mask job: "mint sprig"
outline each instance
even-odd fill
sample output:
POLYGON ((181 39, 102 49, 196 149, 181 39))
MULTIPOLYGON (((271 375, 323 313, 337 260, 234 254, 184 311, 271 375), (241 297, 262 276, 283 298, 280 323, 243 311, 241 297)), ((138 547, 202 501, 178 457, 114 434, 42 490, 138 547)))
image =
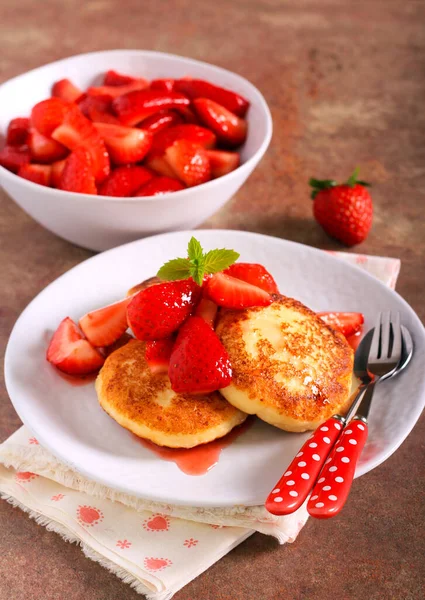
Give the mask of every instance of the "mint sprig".
POLYGON ((192 237, 188 245, 188 258, 179 258, 173 259, 164 264, 158 272, 157 275, 160 279, 168 281, 173 281, 192 277, 198 285, 202 285, 203 279, 205 274, 213 274, 226 269, 238 259, 240 255, 233 250, 225 249, 217 249, 209 251, 205 253, 200 243, 196 238, 192 237))

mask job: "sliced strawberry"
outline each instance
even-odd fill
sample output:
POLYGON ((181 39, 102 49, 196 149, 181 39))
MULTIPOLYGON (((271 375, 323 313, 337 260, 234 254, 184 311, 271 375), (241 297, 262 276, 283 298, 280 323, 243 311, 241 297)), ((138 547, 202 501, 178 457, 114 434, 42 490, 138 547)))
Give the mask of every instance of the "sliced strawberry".
POLYGON ((364 322, 364 317, 362 313, 348 312, 319 312, 318 315, 328 326, 338 330, 346 337, 351 336, 361 330, 362 325, 364 322))
POLYGON ((218 307, 213 301, 206 297, 203 297, 197 306, 194 315, 203 318, 205 322, 213 328, 218 311, 218 307))
POLYGON ((171 110, 165 110, 159 112, 144 120, 139 126, 144 129, 151 132, 153 134, 157 134, 165 129, 175 125, 183 124, 183 120, 179 114, 171 110))
POLYGON ((17 174, 21 177, 28 180, 41 185, 48 186, 50 185, 51 177, 51 171, 52 169, 50 165, 46 165, 36 164, 28 164, 21 166, 17 174))
POLYGON ((6 138, 6 144, 13 146, 20 146, 26 144, 29 132, 29 118, 15 118, 11 120, 8 126, 6 138))
POLYGON ((82 335, 74 321, 67 317, 60 324, 53 336, 47 351, 46 357, 48 361, 60 370, 71 375, 81 375, 90 373, 99 369, 104 364, 104 358, 82 335))
POLYGON ((62 172, 60 184, 60 189, 67 191, 89 194, 97 194, 95 179, 93 172, 93 163, 91 155, 89 151, 83 147, 77 147, 67 158, 62 172))
POLYGON ((161 156, 165 153, 166 149, 172 145, 176 140, 184 139, 197 144, 205 148, 214 148, 216 141, 216 137, 214 133, 204 127, 192 124, 181 124, 169 128, 155 135, 151 149, 150 156, 161 156))
POLYGON ((5 168, 13 172, 17 173, 20 167, 30 162, 30 154, 29 150, 27 146, 10 146, 6 145, 0 152, 0 165, 5 168))
POLYGON ((83 95, 83 92, 69 80, 70 79, 65 78, 54 83, 52 90, 52 96, 60 98, 65 101, 71 103, 77 102, 83 95))
POLYGON ((103 140, 109 152, 112 161, 116 164, 123 165, 140 161, 145 157, 152 144, 152 134, 142 129, 126 127, 120 125, 116 125, 101 123, 95 123, 95 127, 103 140))
POLYGON ((156 374, 163 373, 168 373, 169 362, 175 339, 171 337, 165 339, 150 341, 146 343, 145 357, 150 369, 152 373, 156 374))
POLYGON ((207 296, 218 305, 226 308, 241 309, 257 306, 267 306, 272 302, 272 298, 270 294, 264 290, 251 284, 222 273, 217 273, 211 277, 206 286, 206 292, 207 296))
POLYGON ((137 78, 124 74, 122 74, 114 70, 108 70, 104 77, 103 86, 120 86, 132 83, 137 80, 137 78))
POLYGON ((118 340, 128 328, 127 319, 127 307, 132 298, 128 297, 120 301, 101 308, 88 313, 81 318, 79 322, 79 326, 88 340, 93 346, 98 347, 108 346, 118 340))
POLYGON ((133 126, 161 110, 170 109, 176 109, 180 107, 188 106, 190 102, 188 98, 180 94, 173 92, 164 93, 156 90, 142 90, 131 92, 114 99, 112 105, 114 110, 123 124, 129 126, 133 126))
POLYGON ((39 163, 51 163, 63 159, 68 155, 69 151, 67 148, 55 140, 43 135, 33 128, 30 132, 28 140, 28 144, 30 151, 32 160, 33 160, 39 163))
POLYGON ((140 78, 131 82, 127 84, 117 86, 108 85, 110 86, 89 87, 87 91, 88 96, 107 96, 113 99, 128 93, 139 90, 143 90, 148 87, 149 83, 145 80, 140 78))
POLYGON ((127 311, 128 322, 135 336, 139 339, 147 341, 160 339, 168 337, 181 326, 193 311, 201 295, 201 288, 191 279, 161 283, 145 289, 134 296, 128 306, 127 311))
POLYGON ((171 146, 167 148, 165 156, 171 167, 178 177, 189 187, 201 184, 207 181, 211 178, 210 164, 205 149, 197 144, 184 139, 179 139, 171 146))
POLYGON ((211 168, 211 173, 213 178, 217 178, 222 176, 236 169, 240 164, 240 155, 236 152, 228 152, 216 150, 208 150, 207 155, 209 159, 211 168))
POLYGON ((200 121, 198 117, 193 110, 189 107, 183 106, 185 107, 179 107, 178 110, 179 113, 187 124, 190 124, 201 125, 200 121))
POLYGON ((279 292, 277 284, 271 274, 267 271, 263 265, 252 263, 235 263, 223 272, 226 274, 256 286, 270 293, 277 293, 279 292))
POLYGON ((109 113, 113 115, 111 108, 112 104, 112 100, 110 96, 89 96, 87 95, 78 102, 78 106, 82 113, 88 118, 90 118, 90 114, 93 109, 103 113, 109 113))
POLYGON ((231 383, 232 371, 228 354, 213 329, 201 317, 193 316, 188 319, 180 329, 170 357, 169 374, 172 389, 177 393, 204 394, 226 387, 231 383))
POLYGON ((184 189, 184 185, 177 179, 163 176, 164 177, 155 177, 146 184, 141 187, 135 195, 138 196, 154 196, 162 194, 167 193, 178 191, 184 189))
POLYGON ((119 125, 121 124, 117 117, 114 116, 108 112, 101 111, 94 107, 89 109, 89 117, 92 122, 97 123, 105 123, 115 125, 119 125))
POLYGON ((99 183, 103 182, 109 174, 110 170, 109 156, 104 143, 96 128, 81 112, 76 106, 73 106, 65 116, 63 122, 52 134, 53 139, 61 143, 68 148, 73 150, 81 145, 89 151, 93 162, 93 170, 96 182, 99 183))
POLYGON ((247 134, 247 122, 235 115, 224 107, 211 100, 204 98, 197 98, 193 102, 197 113, 203 123, 213 131, 222 142, 229 146, 233 147, 238 146, 245 141, 247 134))
POLYGON ((30 121, 32 126, 45 136, 50 137, 52 133, 63 121, 70 108, 72 105, 59 98, 50 98, 40 102, 33 107, 30 121))
POLYGON ((161 156, 150 156, 150 153, 145 161, 147 167, 160 175, 170 178, 175 178, 176 174, 171 167, 165 158, 161 156))
POLYGON ((159 91, 164 92, 170 92, 174 91, 175 80, 173 79, 155 79, 157 80, 152 80, 150 84, 150 89, 159 91))
POLYGON ((128 197, 132 196, 143 186, 154 177, 151 171, 141 166, 125 166, 114 169, 99 189, 99 195, 122 197, 128 197))
POLYGON ((207 98, 221 105, 236 115, 244 117, 250 105, 249 101, 234 92, 225 89, 205 81, 196 79, 187 80, 186 78, 175 81, 174 90, 187 96, 191 99, 202 98, 207 98))
POLYGON ((65 160, 58 161, 51 164, 51 185, 56 188, 60 188, 61 179, 63 170, 65 166, 66 160, 64 159, 65 160))

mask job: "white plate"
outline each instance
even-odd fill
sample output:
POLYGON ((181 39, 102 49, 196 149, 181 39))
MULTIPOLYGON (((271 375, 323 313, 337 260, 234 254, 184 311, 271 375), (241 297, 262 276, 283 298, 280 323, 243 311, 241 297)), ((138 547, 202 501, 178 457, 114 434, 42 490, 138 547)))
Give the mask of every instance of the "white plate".
MULTIPOLYGON (((286 433, 259 421, 235 442, 224 450, 218 464, 204 476, 187 476, 173 463, 163 461, 146 449, 102 411, 97 402, 94 386, 72 387, 45 361, 45 352, 52 332, 67 314, 76 320, 89 310, 120 299, 131 286, 155 274, 164 261, 177 256, 184 256, 190 232, 178 232, 153 237, 128 244, 91 258, 60 277, 37 296, 20 316, 12 332, 6 352, 5 371, 7 388, 17 413, 43 445, 58 457, 86 476, 113 488, 150 500, 194 506, 260 505, 308 435, 286 433)), ((358 311, 365 313, 366 329, 372 326, 379 310, 401 311, 403 323, 411 330, 416 352, 408 369, 394 380, 380 385, 376 392, 370 416, 370 435, 356 474, 364 474, 388 458, 407 436, 417 420, 425 403, 425 332, 417 316, 401 297, 367 274, 319 250, 275 238, 244 232, 210 230, 195 232, 206 250, 221 247, 233 248, 241 253, 241 260, 262 263, 272 272, 282 293, 297 298, 315 310, 358 311)))

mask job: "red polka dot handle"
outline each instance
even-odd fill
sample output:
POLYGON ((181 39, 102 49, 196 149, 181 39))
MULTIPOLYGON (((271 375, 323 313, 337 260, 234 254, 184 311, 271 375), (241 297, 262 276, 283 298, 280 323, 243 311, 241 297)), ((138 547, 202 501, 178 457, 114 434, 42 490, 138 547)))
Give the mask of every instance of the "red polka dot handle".
POLYGON ((368 433, 367 423, 355 417, 346 427, 329 456, 309 499, 307 506, 308 511, 311 516, 322 519, 333 517, 342 509, 349 494, 357 462, 366 441, 368 433))
POLYGON ((286 515, 294 512, 303 504, 312 488, 331 449, 341 432, 342 426, 341 420, 333 416, 320 426, 302 447, 282 477, 269 495, 265 503, 266 510, 275 515, 286 515))

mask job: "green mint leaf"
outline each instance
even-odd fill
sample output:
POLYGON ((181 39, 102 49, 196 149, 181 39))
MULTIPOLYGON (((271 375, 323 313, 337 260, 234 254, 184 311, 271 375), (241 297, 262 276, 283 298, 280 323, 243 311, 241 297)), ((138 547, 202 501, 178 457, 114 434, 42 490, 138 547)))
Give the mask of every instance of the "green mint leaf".
POLYGON ((199 261, 202 259, 203 255, 203 249, 199 241, 194 237, 192 237, 188 245, 188 251, 187 249, 189 259, 192 261, 199 261))
POLYGON ((169 261, 162 266, 156 275, 161 279, 167 281, 173 281, 181 279, 188 279, 191 275, 191 265, 188 259, 182 258, 178 258, 169 261))
POLYGON ((219 272, 226 269, 231 265, 238 259, 240 255, 236 252, 232 250, 224 249, 216 249, 208 252, 204 257, 204 272, 211 274, 219 272))
POLYGON ((203 282, 203 277, 205 272, 204 267, 204 262, 203 257, 200 261, 196 261, 196 263, 190 265, 190 275, 195 282, 199 285, 201 286, 203 282))

